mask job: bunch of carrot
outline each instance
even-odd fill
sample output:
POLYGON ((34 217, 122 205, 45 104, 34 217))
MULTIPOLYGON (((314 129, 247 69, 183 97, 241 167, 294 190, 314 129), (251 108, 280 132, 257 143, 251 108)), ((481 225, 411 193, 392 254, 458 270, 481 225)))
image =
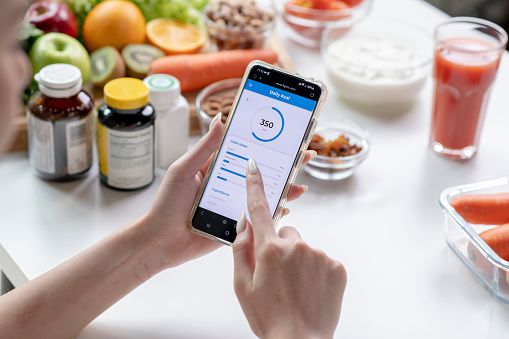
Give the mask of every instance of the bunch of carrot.
POLYGON ((459 196, 452 200, 451 204, 460 215, 468 222, 474 224, 501 225, 483 232, 479 234, 489 247, 503 259, 509 261, 509 193, 499 193, 497 194, 487 194, 467 195, 459 196))

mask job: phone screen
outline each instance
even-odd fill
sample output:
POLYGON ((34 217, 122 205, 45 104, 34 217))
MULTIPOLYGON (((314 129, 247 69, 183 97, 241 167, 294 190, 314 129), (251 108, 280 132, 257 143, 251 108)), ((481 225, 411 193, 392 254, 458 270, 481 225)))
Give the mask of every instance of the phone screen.
POLYGON ((238 216, 244 210, 249 218, 247 206, 246 175, 247 163, 250 158, 255 159, 263 179, 265 192, 273 217, 297 155, 321 93, 321 88, 315 84, 285 73, 256 64, 249 73, 238 102, 208 181, 192 221, 192 227, 232 243, 237 235, 235 229, 238 216))

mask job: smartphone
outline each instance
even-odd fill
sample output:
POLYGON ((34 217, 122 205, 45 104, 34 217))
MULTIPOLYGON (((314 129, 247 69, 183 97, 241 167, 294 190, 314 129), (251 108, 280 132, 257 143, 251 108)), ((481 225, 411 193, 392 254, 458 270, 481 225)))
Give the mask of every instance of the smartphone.
POLYGON ((226 122, 221 145, 214 155, 192 208, 188 223, 191 230, 198 234, 231 246, 235 239, 237 218, 241 212, 245 211, 248 219, 246 180, 247 161, 251 158, 256 161, 263 179, 265 192, 275 226, 281 215, 286 198, 316 127, 318 116, 327 94, 326 86, 321 81, 299 75, 257 60, 250 63, 245 73, 226 122))

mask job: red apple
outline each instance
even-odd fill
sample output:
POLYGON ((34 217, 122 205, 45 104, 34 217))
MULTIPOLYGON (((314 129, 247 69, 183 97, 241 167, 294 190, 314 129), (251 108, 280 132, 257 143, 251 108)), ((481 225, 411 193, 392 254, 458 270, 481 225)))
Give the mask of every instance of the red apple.
POLYGON ((77 21, 75 15, 66 4, 58 2, 48 1, 40 1, 32 4, 28 9, 26 16, 27 21, 35 25, 39 29, 46 33, 51 32, 57 32, 66 34, 76 39, 78 30, 77 21))

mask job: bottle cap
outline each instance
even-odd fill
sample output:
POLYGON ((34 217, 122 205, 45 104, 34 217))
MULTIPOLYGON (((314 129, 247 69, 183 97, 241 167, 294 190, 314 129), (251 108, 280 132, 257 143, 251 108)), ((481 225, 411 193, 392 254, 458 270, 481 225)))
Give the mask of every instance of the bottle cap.
POLYGON ((170 106, 174 104, 178 99, 181 93, 180 84, 179 80, 172 76, 164 74, 153 74, 143 80, 143 81, 150 90, 150 103, 156 107, 161 107, 170 106))
POLYGON ((79 93, 82 88, 82 75, 80 69, 73 65, 57 63, 58 64, 53 64, 43 67, 33 78, 38 82, 38 86, 41 93, 47 96, 55 98, 65 98, 73 96, 79 93))
POLYGON ((131 78, 118 78, 107 83, 104 88, 104 97, 106 104, 113 108, 124 110, 131 110, 143 107, 148 103, 149 95, 149 90, 142 80, 131 78))

